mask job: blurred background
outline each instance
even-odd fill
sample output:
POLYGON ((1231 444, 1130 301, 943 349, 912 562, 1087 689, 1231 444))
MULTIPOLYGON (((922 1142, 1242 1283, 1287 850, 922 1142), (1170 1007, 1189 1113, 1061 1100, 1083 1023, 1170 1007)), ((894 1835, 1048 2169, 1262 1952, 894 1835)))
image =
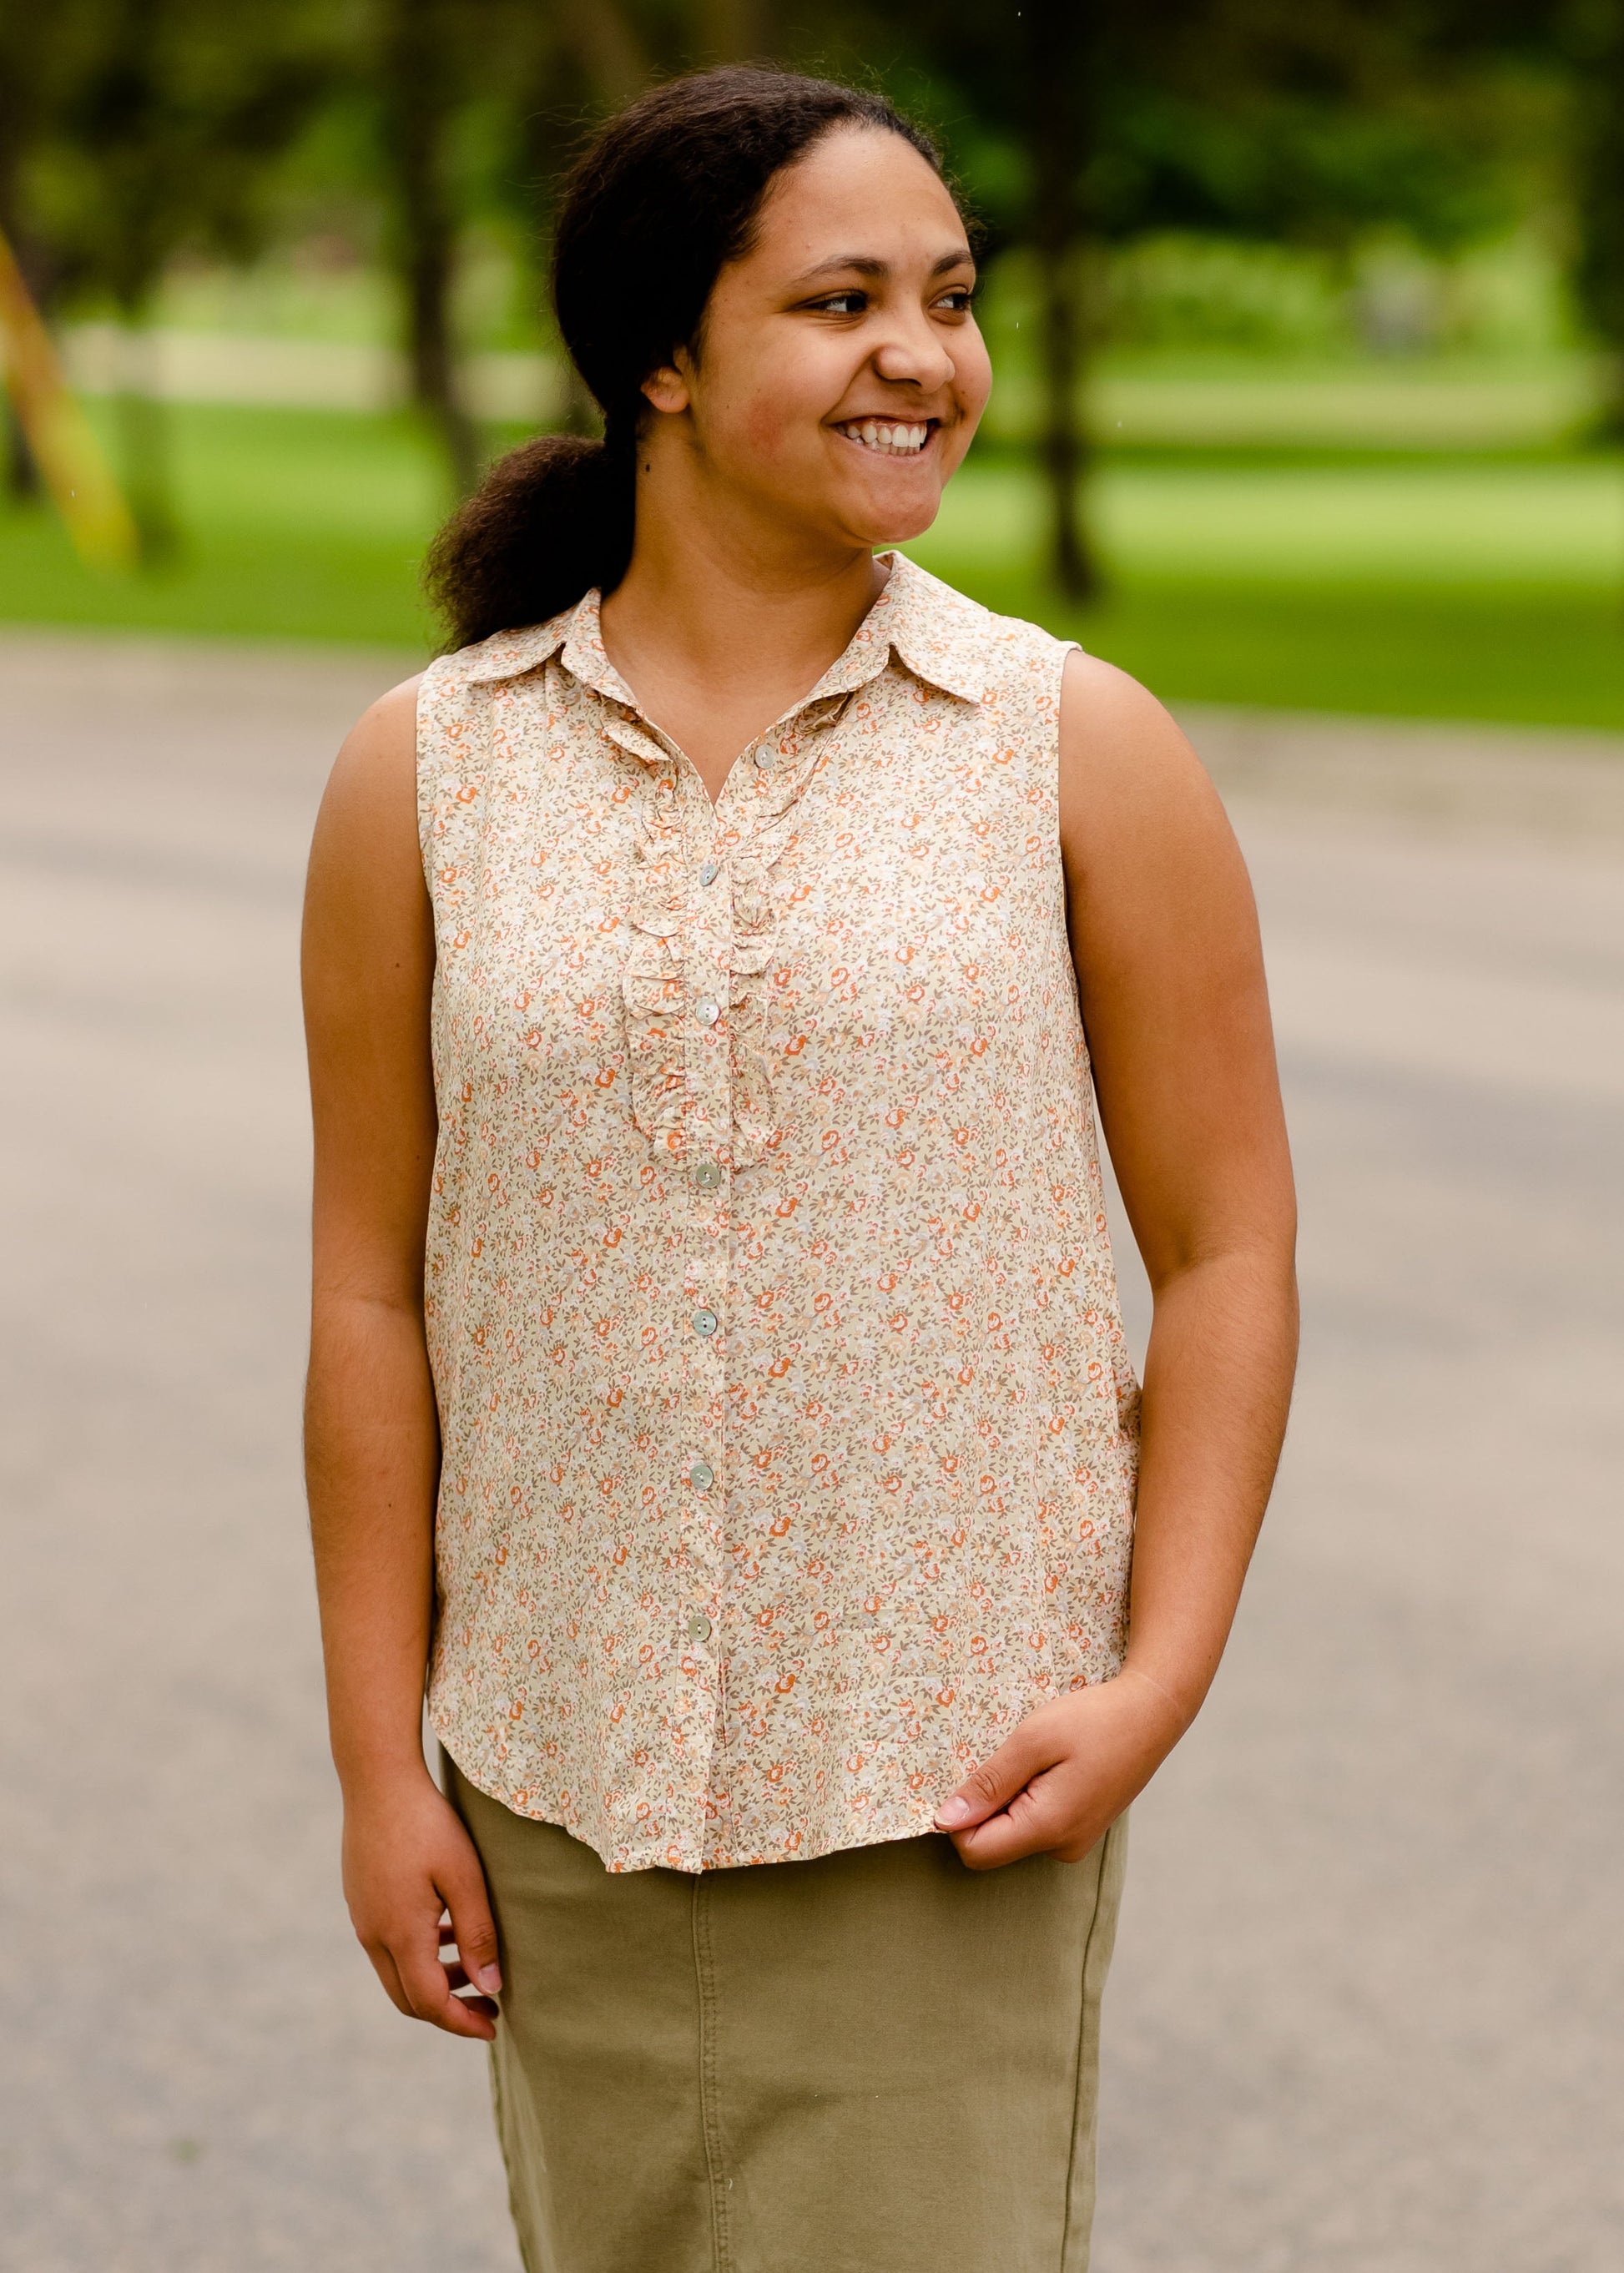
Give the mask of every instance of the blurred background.
MULTIPOLYGON (((0 1658, 0 2269, 39 2273, 516 2273, 477 2054, 398 2020, 348 1936, 297 1464, 309 1162, 294 970, 302 861, 321 779, 347 724, 437 643, 417 588, 426 540, 491 454, 539 427, 591 428, 545 316, 545 233, 559 172, 591 124, 655 78, 712 60, 764 57, 881 84, 936 131, 983 229, 994 408, 920 559, 994 606, 1041 620, 1134 671, 1171 703, 1224 791, 1257 882, 1304 1205, 1304 1369, 1279 1492, 1227 1666, 1207 1713, 1135 1812, 1135 1861, 1108 2009, 1095 2273, 1617 2273, 1624 2256, 1621 1632, 1624 1422, 1624 0, 0 0, 0 330, 11 401, 0 484, 0 1444, 6 1605, 0 1658)), ((1146 1291, 1117 1218, 1132 1332, 1143 1341, 1146 1291)))
POLYGON ((878 80, 937 131, 988 238, 986 316, 999 384, 981 440, 924 556, 992 603, 1064 625, 1174 697, 1623 726, 1624 497, 1618 461, 1624 391, 1624 34, 1613 0, 1170 0, 797 6, 786 0, 9 0, 0 20, 0 221, 120 478, 139 529, 143 574, 114 581, 83 570, 49 512, 14 422, 0 528, 0 618, 420 644, 428 634, 413 574, 426 534, 489 454, 538 426, 590 423, 545 319, 545 245, 553 183, 590 121, 658 75, 718 56, 761 56, 878 80))

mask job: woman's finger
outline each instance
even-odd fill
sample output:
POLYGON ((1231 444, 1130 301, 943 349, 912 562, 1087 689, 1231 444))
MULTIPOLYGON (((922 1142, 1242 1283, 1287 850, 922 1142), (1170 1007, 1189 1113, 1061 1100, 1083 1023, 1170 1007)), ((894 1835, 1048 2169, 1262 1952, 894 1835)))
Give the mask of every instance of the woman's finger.
POLYGON ((440 1889, 451 1916, 449 1938, 442 1926, 440 1935, 442 1946, 454 1941, 462 1968, 471 1984, 487 1996, 498 1993, 501 1987, 496 1931, 481 1867, 470 1841, 466 1854, 453 1858, 438 1874, 440 1889))
POLYGON ((461 1962, 441 1959, 441 1965, 448 1984, 465 2007, 486 2012, 493 2019, 499 2008, 492 1999, 479 1994, 465 1995, 462 1993, 474 1987, 461 1962))
POLYGON ((459 1999, 447 1977, 449 1970, 425 1934, 421 1941, 395 1942, 390 1950, 413 2015, 450 2033, 489 2041, 494 2036, 494 2009, 487 1999, 459 1999))
POLYGON ((1005 1807, 1010 1801, 1058 1756, 1054 1745, 1046 1740, 1041 1710, 1019 1725, 990 1757, 974 1769, 937 1810, 935 1820, 939 1828, 953 1834, 984 1821, 1005 1807))
POLYGON ((468 1972, 458 1945, 456 1929, 448 1917, 442 1920, 439 1928, 439 1939, 440 1961, 454 1988, 462 1989, 476 1986, 468 1972))
POLYGON ((1049 1852, 1062 1842, 1064 1829, 1060 1797, 1052 1777, 1041 1775, 1013 1795, 1007 1806, 980 1823, 951 1834, 961 1859, 971 1869, 990 1870, 1035 1853, 1049 1852))
POLYGON ((380 1944, 364 1944, 367 1956, 391 2000, 401 2013, 409 2017, 413 2017, 412 2008, 401 1983, 398 1972, 387 1947, 380 1944))

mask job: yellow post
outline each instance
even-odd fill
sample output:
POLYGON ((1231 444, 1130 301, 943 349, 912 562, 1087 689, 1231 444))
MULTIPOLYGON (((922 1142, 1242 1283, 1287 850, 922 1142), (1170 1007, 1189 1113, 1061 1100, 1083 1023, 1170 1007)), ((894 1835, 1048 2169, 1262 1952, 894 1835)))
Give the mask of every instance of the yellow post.
POLYGON ((16 414, 41 475, 81 559, 94 566, 129 570, 138 563, 139 540, 135 524, 83 409, 67 386, 55 347, 35 306, 4 232, 0 234, 0 360, 16 414))

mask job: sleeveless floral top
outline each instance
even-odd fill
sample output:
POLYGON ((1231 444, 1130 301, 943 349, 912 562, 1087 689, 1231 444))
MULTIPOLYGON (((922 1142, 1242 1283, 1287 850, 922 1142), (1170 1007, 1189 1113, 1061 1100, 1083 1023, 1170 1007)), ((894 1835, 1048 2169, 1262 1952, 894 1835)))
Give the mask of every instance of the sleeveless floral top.
POLYGON ((1102 1204, 1088 1063, 1068 944, 1056 806, 1062 642, 986 611, 896 555, 885 591, 822 681, 734 764, 715 807, 690 762, 643 715, 605 655, 596 591, 548 625, 494 637, 432 665, 418 700, 420 829, 438 941, 432 1032, 440 1122, 426 1254, 425 1314, 443 1438, 430 1717, 459 1767, 488 1795, 590 1842, 613 1871, 765 1864, 927 1832, 939 1802, 1032 1708, 1120 1667, 1132 1534, 1137 1390, 1124 1347, 1102 1204))

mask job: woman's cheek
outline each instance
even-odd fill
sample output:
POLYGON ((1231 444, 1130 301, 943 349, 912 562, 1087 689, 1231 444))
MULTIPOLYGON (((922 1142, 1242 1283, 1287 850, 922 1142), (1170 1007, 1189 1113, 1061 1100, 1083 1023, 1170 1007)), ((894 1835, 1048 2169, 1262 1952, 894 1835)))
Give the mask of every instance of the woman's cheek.
POLYGON ((752 454, 775 460, 784 454, 789 429, 786 420, 782 399, 763 394, 752 399, 745 414, 743 430, 752 454))
POLYGON ((804 461, 824 446, 824 421, 831 406, 838 405, 849 392, 854 374, 848 357, 823 369, 818 357, 803 353, 758 364, 741 395, 741 412, 736 429, 752 456, 787 463, 804 461))

